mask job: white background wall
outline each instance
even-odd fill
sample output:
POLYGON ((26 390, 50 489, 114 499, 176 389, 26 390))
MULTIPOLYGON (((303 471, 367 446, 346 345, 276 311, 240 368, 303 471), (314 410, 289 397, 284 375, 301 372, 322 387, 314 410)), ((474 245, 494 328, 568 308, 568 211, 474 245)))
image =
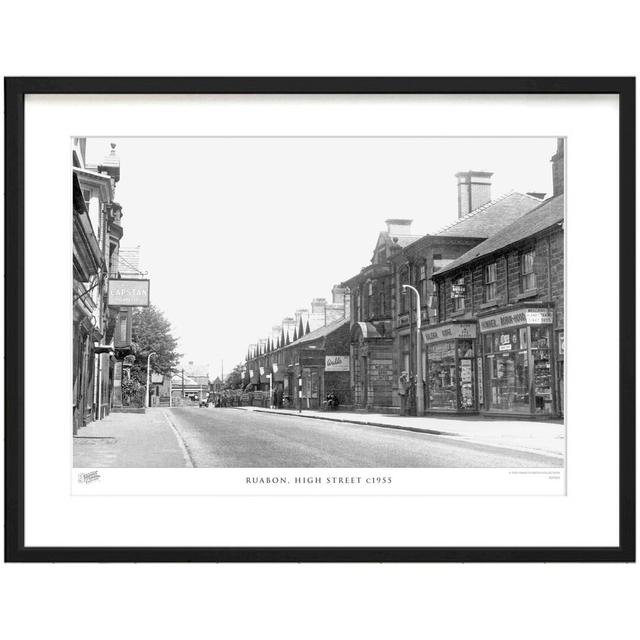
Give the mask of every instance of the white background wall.
MULTIPOLYGON (((519 5, 510 1, 438 3, 327 0, 305 8, 297 1, 147 4, 115 1, 106 4, 21 2, 4 7, 0 51, 3 75, 633 75, 639 72, 634 4, 620 0, 577 5, 549 0, 519 5)), ((637 604, 640 573, 637 566, 581 565, 489 565, 203 566, 61 565, 0 567, 1 624, 12 638, 124 638, 135 637, 302 638, 381 637, 390 638, 564 638, 629 637, 637 627, 637 604)))

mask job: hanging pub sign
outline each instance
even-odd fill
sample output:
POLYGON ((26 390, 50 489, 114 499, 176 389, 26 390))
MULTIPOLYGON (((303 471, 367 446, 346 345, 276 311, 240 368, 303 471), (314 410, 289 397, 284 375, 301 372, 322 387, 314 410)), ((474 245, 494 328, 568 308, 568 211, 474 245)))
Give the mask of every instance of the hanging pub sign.
POLYGON ((128 280, 124 279, 109 279, 108 284, 108 305, 119 307, 145 307, 149 306, 149 293, 150 281, 147 279, 132 279, 128 280))

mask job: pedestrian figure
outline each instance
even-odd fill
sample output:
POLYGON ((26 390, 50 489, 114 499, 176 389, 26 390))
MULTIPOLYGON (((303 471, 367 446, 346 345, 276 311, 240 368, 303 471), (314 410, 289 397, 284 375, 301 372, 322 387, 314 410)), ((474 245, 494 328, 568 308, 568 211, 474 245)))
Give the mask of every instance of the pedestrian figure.
POLYGON ((400 416, 406 416, 407 412, 407 402, 409 387, 409 379, 407 371, 402 371, 398 381, 398 392, 400 399, 400 416))

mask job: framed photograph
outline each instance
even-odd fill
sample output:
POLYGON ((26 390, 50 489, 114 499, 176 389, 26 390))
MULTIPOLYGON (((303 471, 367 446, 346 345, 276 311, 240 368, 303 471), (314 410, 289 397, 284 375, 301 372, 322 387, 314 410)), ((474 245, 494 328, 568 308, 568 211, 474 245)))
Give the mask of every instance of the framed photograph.
POLYGON ((635 78, 61 78, 5 78, 6 254, 6 495, 5 559, 14 562, 594 562, 635 562, 635 78))

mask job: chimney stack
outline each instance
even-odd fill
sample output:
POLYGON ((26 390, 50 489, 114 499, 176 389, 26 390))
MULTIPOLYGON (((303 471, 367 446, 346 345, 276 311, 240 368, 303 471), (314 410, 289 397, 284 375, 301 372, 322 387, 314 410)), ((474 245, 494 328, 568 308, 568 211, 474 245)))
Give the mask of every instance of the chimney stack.
POLYGON ((412 219, 387 219, 385 222, 387 226, 387 231, 390 236, 403 235, 411 235, 411 225, 413 221, 412 219))
POLYGON ((564 193, 564 138, 557 138, 557 151, 551 159, 552 165, 553 195, 554 196, 564 193))
POLYGON ((470 170, 465 172, 459 172, 455 174, 458 182, 458 214, 460 219, 472 211, 486 204, 491 201, 491 182, 492 172, 478 171, 470 170))
POLYGON ((104 158, 103 162, 97 166, 99 172, 106 173, 116 182, 118 182, 120 178, 120 160, 115 151, 116 147, 116 143, 110 143, 111 149, 110 154, 104 158))
POLYGON ((338 285, 334 285, 332 289, 332 304, 344 304, 344 297, 346 292, 346 288, 338 285))

